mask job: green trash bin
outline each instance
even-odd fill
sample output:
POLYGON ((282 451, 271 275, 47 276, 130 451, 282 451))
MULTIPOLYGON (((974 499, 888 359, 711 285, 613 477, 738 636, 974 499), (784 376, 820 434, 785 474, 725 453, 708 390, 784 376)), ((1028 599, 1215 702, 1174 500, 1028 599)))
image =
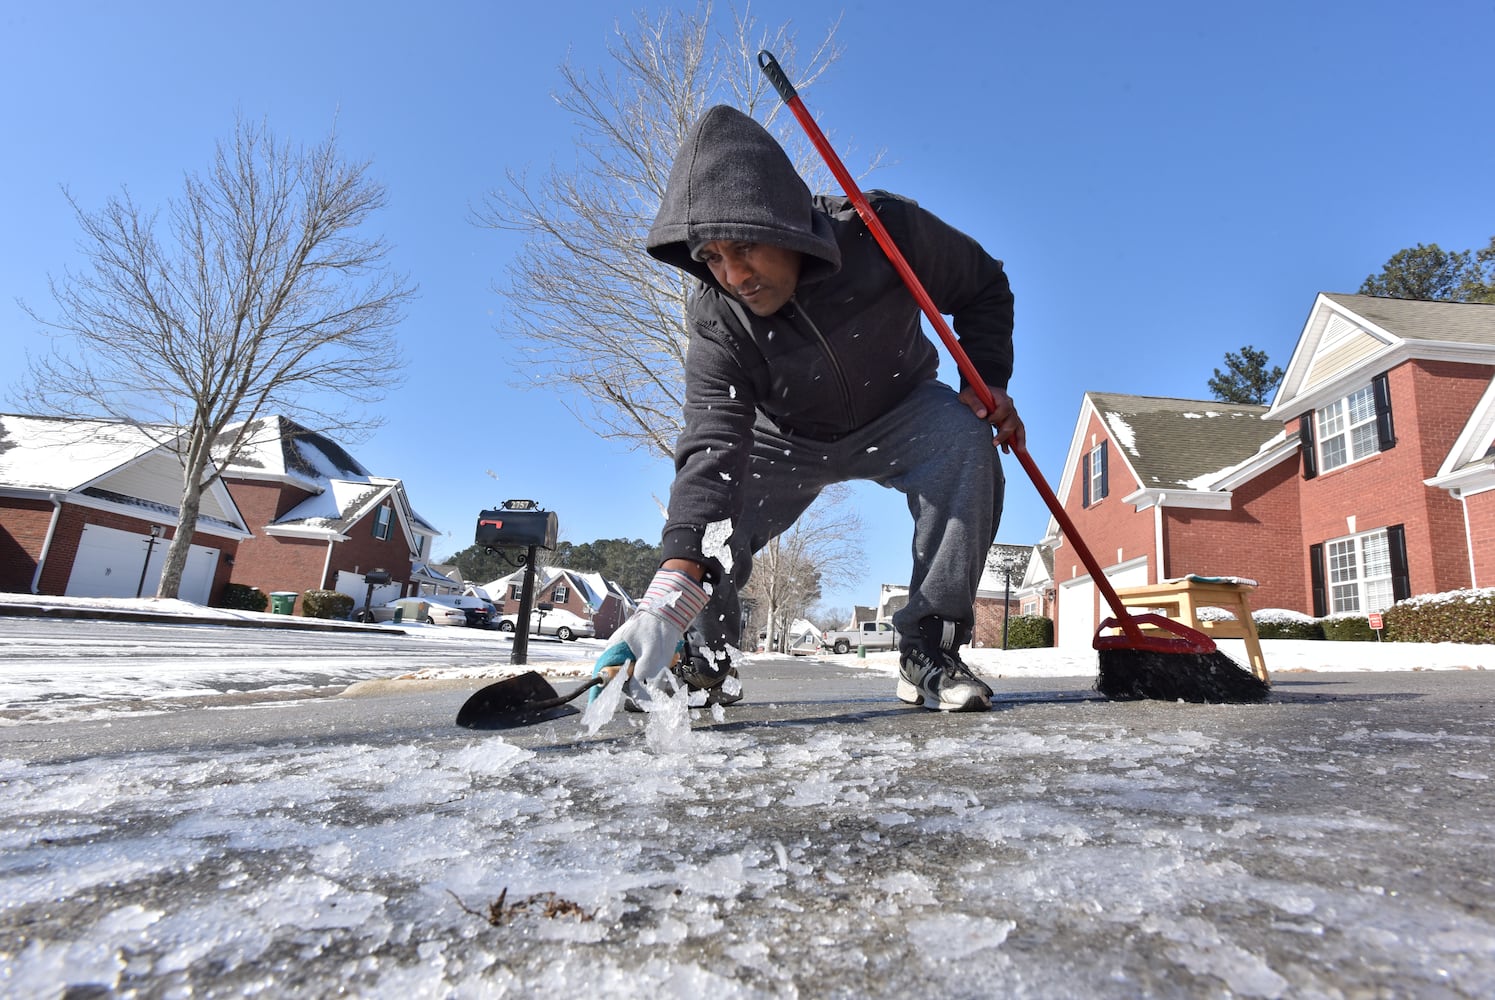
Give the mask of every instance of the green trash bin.
POLYGON ((271 610, 273 614, 290 615, 294 614, 294 607, 298 592, 273 592, 269 595, 271 600, 271 610))

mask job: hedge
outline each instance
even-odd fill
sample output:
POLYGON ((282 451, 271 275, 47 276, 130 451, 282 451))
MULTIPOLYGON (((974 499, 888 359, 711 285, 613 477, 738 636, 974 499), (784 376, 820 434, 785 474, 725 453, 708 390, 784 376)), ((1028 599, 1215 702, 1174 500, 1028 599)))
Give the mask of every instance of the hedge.
POLYGON ((355 603, 354 598, 336 591, 326 590, 307 590, 302 595, 302 613, 304 617, 347 620, 352 611, 355 603))
POLYGON ((219 607, 229 609, 263 612, 267 609, 269 602, 268 596, 255 587, 236 583, 228 583, 224 587, 219 607))
POLYGON ((1393 641, 1424 642, 1495 643, 1495 587, 1477 590, 1461 590, 1410 598, 1397 603, 1384 612, 1385 637, 1393 641))
POLYGON ((1007 645, 1009 649, 1038 648, 1051 648, 1054 644, 1054 632, 1053 623, 1049 618, 1038 615, 1022 615, 1011 617, 1008 622, 1008 630, 1007 645))

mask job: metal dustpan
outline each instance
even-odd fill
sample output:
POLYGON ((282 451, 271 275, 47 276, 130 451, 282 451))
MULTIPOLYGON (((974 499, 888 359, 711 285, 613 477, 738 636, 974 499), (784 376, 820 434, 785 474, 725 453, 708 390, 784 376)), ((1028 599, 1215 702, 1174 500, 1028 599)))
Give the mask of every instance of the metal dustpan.
POLYGON ((598 674, 571 692, 561 695, 540 673, 529 671, 484 687, 468 698, 457 715, 456 725, 471 729, 510 729, 577 714, 581 711, 568 704, 582 694, 605 683, 609 674, 598 674))

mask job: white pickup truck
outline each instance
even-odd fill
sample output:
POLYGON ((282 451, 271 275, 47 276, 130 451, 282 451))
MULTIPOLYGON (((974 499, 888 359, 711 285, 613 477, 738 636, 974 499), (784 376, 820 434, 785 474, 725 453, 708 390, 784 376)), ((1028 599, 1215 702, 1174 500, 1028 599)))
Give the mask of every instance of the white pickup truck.
POLYGON ((863 622, 858 629, 850 630, 829 631, 823 634, 820 646, 839 654, 844 654, 857 647, 864 647, 868 650, 890 650, 897 647, 898 635, 889 621, 885 621, 863 622))

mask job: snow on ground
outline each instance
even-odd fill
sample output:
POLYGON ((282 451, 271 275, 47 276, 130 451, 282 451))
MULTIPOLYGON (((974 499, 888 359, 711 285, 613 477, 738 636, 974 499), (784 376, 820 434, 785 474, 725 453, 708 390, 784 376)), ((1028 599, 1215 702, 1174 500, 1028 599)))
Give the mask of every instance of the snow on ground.
MULTIPOLYGON (((1484 996, 1495 983, 1495 928, 1471 895, 1418 892, 1444 841, 1473 859, 1486 856, 1491 833, 1472 814, 1434 840, 1416 838, 1425 785, 1441 780, 1479 792, 1491 781, 1490 737, 1440 724, 1436 731, 1319 718, 1285 744, 1261 735, 1203 731, 1215 709, 1184 708, 1194 725, 1119 726, 1076 704, 1058 721, 1026 723, 1002 712, 905 730, 874 724, 676 732, 670 741, 629 738, 653 722, 615 721, 622 737, 582 741, 575 720, 552 723, 544 742, 570 744, 568 752, 465 731, 327 741, 271 739, 258 746, 125 752, 33 762, 0 753, 0 994, 22 998, 68 995, 360 995, 369 997, 947 995, 1254 997, 1372 995, 1388 975, 1404 995, 1484 996), (1302 804, 1283 800, 1285 774, 1320 790, 1302 804), (1379 853, 1402 843, 1416 856, 1411 863, 1379 853)), ((1495 668, 1495 647, 1272 641, 1266 654, 1274 671, 1495 668)), ((969 651, 979 671, 1013 678, 1092 674, 1092 650, 969 651)), ((583 674, 603 642, 532 645, 533 664, 559 676, 583 674)), ((497 638, 454 627, 409 628, 414 641, 447 646, 497 638)), ((120 650, 97 648, 80 677, 118 678, 120 650)), ((180 690, 145 671, 131 671, 135 694, 144 702, 180 690)), ((828 661, 891 674, 894 655, 827 657, 828 661)), ((257 632, 220 637, 225 655, 257 632)), ((508 667, 435 669, 436 677, 508 667)))
MULTIPOLYGON (((31 700, 56 700, 59 684, 98 692, 109 701, 128 695, 136 702, 201 694, 226 670, 226 659, 238 652, 246 632, 214 633, 220 646, 205 646, 195 657, 164 670, 122 676, 111 659, 128 651, 107 645, 88 650, 89 665, 74 665, 63 683, 56 676, 7 677, 0 673, 0 706, 17 706, 31 700)), ((1267 669, 1275 674, 1303 671, 1495 670, 1495 646, 1460 643, 1337 643, 1301 640, 1264 640, 1267 669)), ((504 642, 490 664, 464 667, 434 667, 403 674, 411 679, 442 680, 470 677, 508 677, 522 670, 538 670, 550 677, 586 677, 606 640, 582 640, 571 643, 530 642, 527 667, 508 666, 508 638, 454 626, 401 624, 380 627, 449 649, 464 644, 504 642)), ((1075 649, 965 649, 962 656, 977 673, 993 677, 1083 677, 1096 673, 1096 652, 1086 647, 1075 649)), ((159 601, 153 598, 60 598, 31 595, 0 595, 0 601, 49 607, 91 608, 102 611, 141 611, 189 620, 246 622, 279 619, 275 614, 207 608, 185 601, 159 601)), ((897 652, 871 652, 865 656, 822 654, 834 664, 892 674, 898 673, 897 652)), ((361 658, 353 664, 327 660, 325 683, 351 683, 380 676, 378 665, 361 658)), ((1244 640, 1218 640, 1219 649, 1240 664, 1247 662, 1244 640)), ((305 668, 305 658, 277 665, 258 660, 267 670, 305 668)), ((233 678, 254 687, 254 673, 246 674, 242 665, 232 664, 233 678)), ((0 644, 6 643, 6 633, 0 628, 0 644)), ((337 629, 340 623, 326 622, 327 628, 337 629)), ((749 665, 759 653, 748 653, 749 665)))

